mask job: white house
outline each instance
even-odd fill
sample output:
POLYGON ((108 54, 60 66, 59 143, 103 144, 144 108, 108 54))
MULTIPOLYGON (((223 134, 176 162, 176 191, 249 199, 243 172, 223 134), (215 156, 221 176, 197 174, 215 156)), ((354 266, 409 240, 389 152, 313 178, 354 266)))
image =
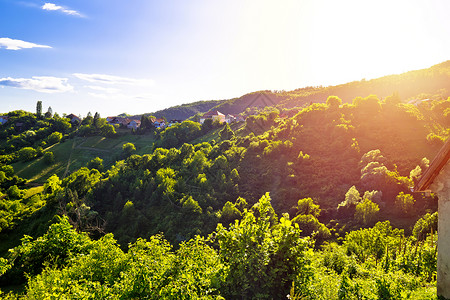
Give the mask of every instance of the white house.
POLYGON ((206 119, 211 119, 214 121, 218 121, 221 123, 225 122, 225 115, 222 113, 216 110, 212 111, 210 111, 206 113, 201 117, 200 118, 200 123, 203 124, 206 119))

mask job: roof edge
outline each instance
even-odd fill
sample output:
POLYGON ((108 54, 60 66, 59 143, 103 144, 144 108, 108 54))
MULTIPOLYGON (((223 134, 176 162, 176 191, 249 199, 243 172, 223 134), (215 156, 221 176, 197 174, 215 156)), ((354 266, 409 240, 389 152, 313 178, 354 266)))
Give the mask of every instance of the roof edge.
POLYGON ((422 192, 428 190, 430 185, 431 185, 442 169, 447 163, 450 157, 450 138, 447 138, 447 140, 443 147, 439 151, 433 160, 428 168, 414 187, 414 192, 422 192))

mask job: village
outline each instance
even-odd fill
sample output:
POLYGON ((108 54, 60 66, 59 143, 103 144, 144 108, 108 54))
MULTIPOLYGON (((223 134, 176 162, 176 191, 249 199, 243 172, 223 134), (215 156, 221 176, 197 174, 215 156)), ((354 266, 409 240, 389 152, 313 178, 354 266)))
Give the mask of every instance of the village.
MULTIPOLYGON (((212 119, 213 122, 217 121, 220 123, 227 123, 229 124, 235 122, 245 121, 246 118, 243 116, 236 116, 229 114, 224 114, 217 110, 213 110, 206 113, 198 119, 199 123, 202 124, 208 119, 212 119)), ((121 128, 126 128, 136 130, 141 127, 141 117, 130 117, 108 116, 106 119, 107 123, 110 125, 121 128)), ((175 124, 183 122, 185 120, 177 119, 172 119, 168 121, 164 118, 160 118, 150 117, 149 119, 153 125, 157 129, 162 129, 173 126, 175 124)), ((64 118, 68 118, 72 124, 81 124, 83 118, 72 113, 67 115, 63 115, 64 118)), ((3 114, 0 118, 0 125, 7 123, 9 119, 9 117, 3 114)), ((21 127, 21 123, 15 123, 16 127, 21 127)))

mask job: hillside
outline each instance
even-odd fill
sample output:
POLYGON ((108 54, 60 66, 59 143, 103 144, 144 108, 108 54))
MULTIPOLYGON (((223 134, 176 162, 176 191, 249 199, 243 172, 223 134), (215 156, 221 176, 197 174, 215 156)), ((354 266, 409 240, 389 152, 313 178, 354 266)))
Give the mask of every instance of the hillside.
POLYGON ((382 99, 395 93, 405 102, 412 98, 421 99, 429 98, 433 96, 438 97, 434 100, 439 100, 446 99, 446 95, 450 89, 450 60, 425 69, 411 71, 400 74, 381 77, 376 79, 356 81, 333 86, 321 87, 323 86, 301 88, 291 91, 260 91, 247 94, 240 97, 227 100, 209 101, 202 101, 173 107, 153 113, 157 117, 165 117, 168 119, 186 119, 193 116, 198 113, 202 113, 212 110, 218 110, 225 114, 237 114, 244 113, 246 109, 254 107, 261 108, 268 106, 275 106, 280 109, 287 109, 297 107, 302 107, 311 103, 324 103, 329 95, 334 95, 340 97, 344 103, 350 103, 355 97, 365 97, 371 94, 375 94, 382 99))
POLYGON ((219 104, 222 110, 242 110, 245 105, 259 107, 243 122, 224 124, 210 120, 202 124, 188 120, 163 129, 156 128, 150 123, 137 130, 114 127, 96 114, 74 124, 58 115, 38 116, 30 112, 16 111, 8 113, 9 121, 0 127, 0 232, 0 285, 3 291, 13 289, 29 298, 62 297, 69 295, 92 299, 105 297, 130 299, 161 295, 176 299, 181 295, 207 295, 204 299, 236 298, 246 292, 249 298, 273 299, 280 295, 301 294, 307 299, 351 299, 362 295, 369 299, 382 299, 385 292, 393 299, 424 299, 435 293, 436 257, 437 199, 435 195, 412 194, 410 189, 450 134, 450 93, 440 90, 425 96, 431 100, 409 105, 396 92, 381 99, 375 95, 344 100, 330 95, 324 103, 308 103, 292 111, 295 115, 285 114, 283 103, 290 103, 286 92, 257 92, 219 104), (265 108, 276 102, 279 110, 265 108), (253 293, 264 289, 264 296, 253 293))
POLYGON ((208 111, 219 104, 227 100, 210 100, 208 101, 200 101, 171 107, 151 113, 147 113, 144 115, 152 115, 157 118, 161 118, 165 117, 168 120, 173 120, 171 119, 180 120, 184 120, 189 118, 199 113, 203 113, 208 111))

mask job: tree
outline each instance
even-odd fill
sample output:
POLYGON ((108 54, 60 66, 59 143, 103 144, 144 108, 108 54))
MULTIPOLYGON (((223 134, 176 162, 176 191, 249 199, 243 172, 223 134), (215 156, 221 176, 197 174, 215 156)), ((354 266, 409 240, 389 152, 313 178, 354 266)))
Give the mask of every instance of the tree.
POLYGON ((377 204, 368 199, 364 199, 364 200, 356 205, 355 218, 357 221, 365 225, 369 225, 373 223, 375 220, 379 211, 379 208, 377 204))
POLYGON ((46 152, 45 153, 43 157, 44 162, 48 165, 51 165, 54 161, 54 156, 53 152, 48 151, 46 152))
POLYGON ((53 112, 51 107, 50 105, 47 111, 44 116, 46 117, 44 118, 51 118, 53 114, 53 112))
POLYGON ((99 123, 100 115, 97 111, 94 115, 93 122, 94 127, 99 128, 99 123))
POLYGON ((134 144, 132 143, 125 143, 122 147, 123 153, 127 158, 129 156, 136 151, 136 148, 134 144))
POLYGON ((230 127, 228 123, 227 122, 223 129, 219 132, 220 138, 223 140, 229 140, 233 139, 235 135, 233 131, 230 127))
POLYGON ((339 214, 343 217, 349 217, 354 215, 355 209, 357 204, 361 201, 361 197, 359 192, 354 185, 347 192, 345 196, 345 200, 340 203, 337 208, 339 214))
POLYGON ((92 125, 93 123, 93 118, 91 112, 88 112, 86 117, 83 120, 81 124, 84 125, 92 125))
POLYGON ((19 159, 19 160, 24 161, 28 161, 32 159, 36 156, 36 152, 37 153, 35 149, 31 147, 24 147, 18 151, 19 159))
POLYGON ((318 204, 314 204, 314 202, 312 198, 305 198, 298 200, 297 209, 297 214, 310 215, 312 215, 317 218, 320 214, 321 210, 319 205, 318 204))
POLYGON ((401 103, 401 99, 398 93, 399 92, 394 92, 392 95, 388 96, 384 99, 384 103, 391 106, 394 106, 400 103, 401 103))
POLYGON ((87 167, 90 169, 96 169, 101 172, 103 169, 104 168, 103 163, 103 159, 102 159, 98 157, 94 158, 88 162, 87 167))
POLYGON ((10 187, 9 187, 7 191, 7 196, 8 194, 9 199, 20 199, 21 197, 21 192, 19 188, 15 185, 14 185, 10 187))
POLYGON ((49 144, 50 145, 55 144, 61 141, 61 140, 63 136, 60 132, 53 132, 52 134, 48 136, 47 140, 49 144))
POLYGON ((42 115, 42 101, 37 101, 36 110, 36 115, 39 119, 42 115))
POLYGON ((221 288, 222 295, 228 299, 261 299, 266 298, 273 299, 280 298, 280 295, 287 295, 294 280, 298 282, 297 288, 301 290, 303 285, 307 283, 311 275, 308 268, 309 262, 305 256, 305 252, 307 248, 307 242, 301 238, 299 229, 285 216, 279 219, 274 213, 270 201, 270 197, 267 192, 254 207, 255 212, 244 210, 242 219, 233 224, 226 230, 220 223, 217 227, 215 236, 220 248, 219 253, 221 261, 228 267, 221 288))
POLYGON ((342 104, 342 100, 339 97, 335 96, 329 96, 326 101, 327 106, 331 109, 336 110, 334 109, 340 108, 338 107, 342 104))
POLYGON ((153 117, 149 116, 142 115, 141 118, 141 123, 140 128, 143 129, 149 129, 153 128, 153 123, 151 118, 153 117))
POLYGON ((400 192, 396 197, 395 204, 397 208, 407 215, 411 215, 414 211, 414 205, 415 201, 414 197, 410 194, 405 194, 404 192, 400 192))

